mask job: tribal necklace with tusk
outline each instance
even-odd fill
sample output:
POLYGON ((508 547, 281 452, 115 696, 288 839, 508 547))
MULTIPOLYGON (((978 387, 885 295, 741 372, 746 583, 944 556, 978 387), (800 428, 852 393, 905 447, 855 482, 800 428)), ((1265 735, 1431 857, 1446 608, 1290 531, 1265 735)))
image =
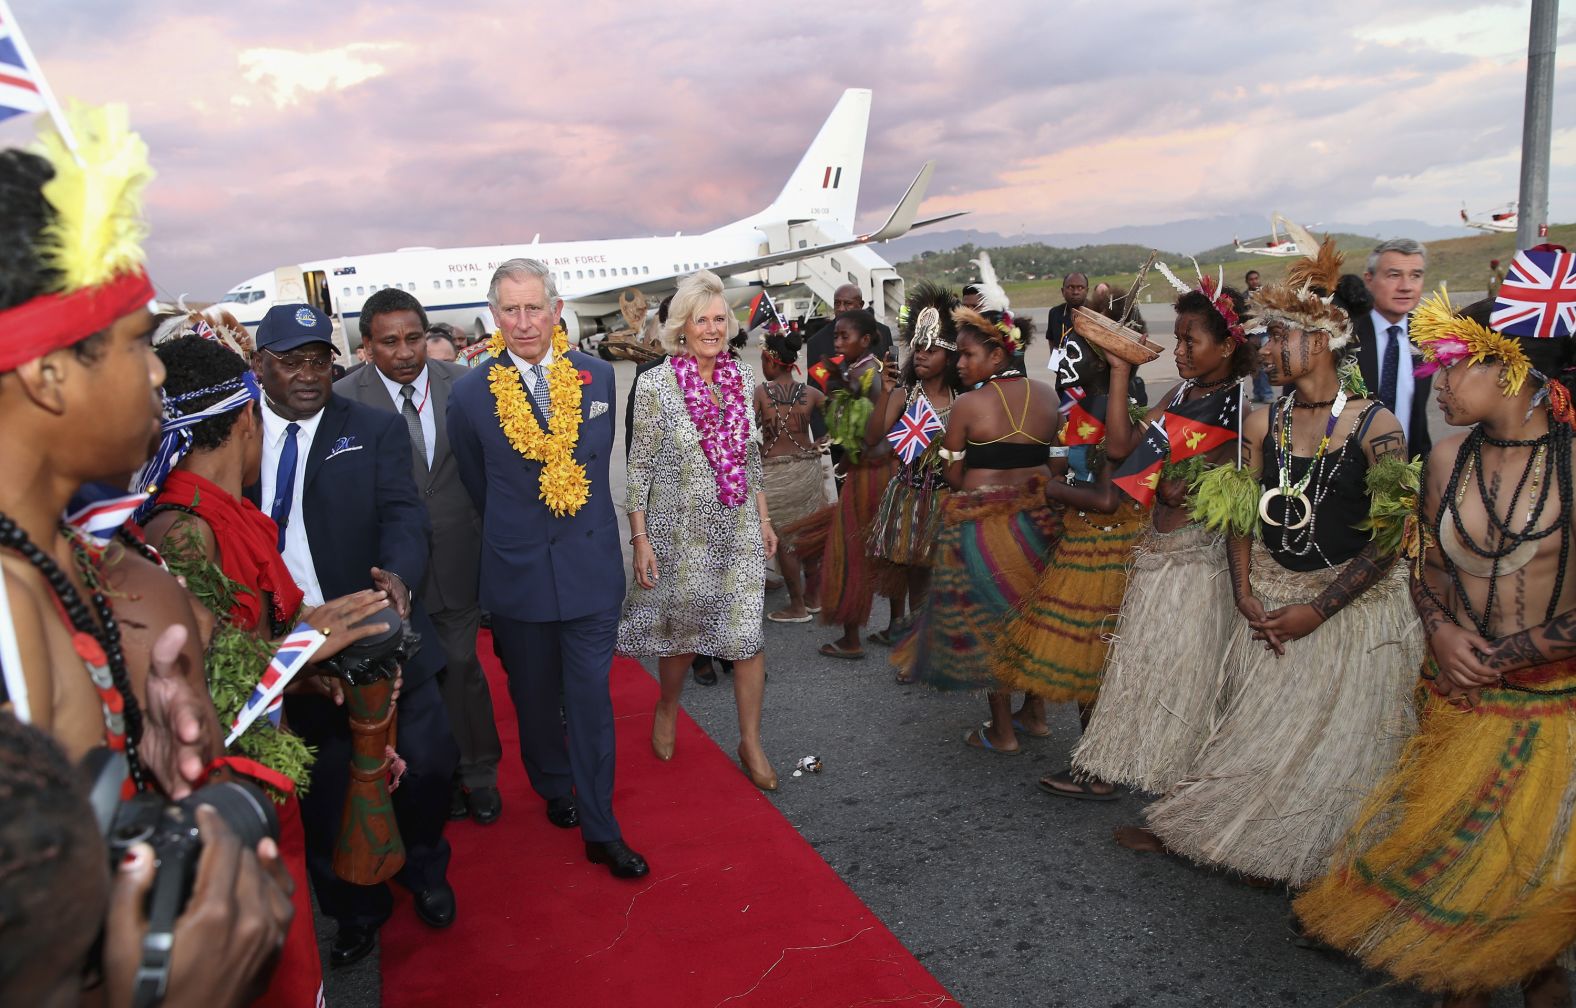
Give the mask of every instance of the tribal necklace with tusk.
POLYGON ((1269 515, 1269 504, 1276 495, 1286 499, 1284 528, 1298 530, 1307 526, 1313 516, 1313 505, 1306 492, 1327 451, 1331 437, 1348 400, 1347 392, 1342 388, 1331 405, 1330 414, 1323 437, 1303 477, 1294 484, 1291 479, 1291 441, 1294 395, 1285 396, 1282 403, 1277 443, 1277 459, 1278 479, 1276 487, 1266 490, 1261 497, 1259 505, 1260 518, 1268 525, 1280 527, 1283 523, 1276 520, 1269 515), (1302 511, 1296 521, 1290 521, 1294 514, 1292 501, 1300 503, 1302 511))

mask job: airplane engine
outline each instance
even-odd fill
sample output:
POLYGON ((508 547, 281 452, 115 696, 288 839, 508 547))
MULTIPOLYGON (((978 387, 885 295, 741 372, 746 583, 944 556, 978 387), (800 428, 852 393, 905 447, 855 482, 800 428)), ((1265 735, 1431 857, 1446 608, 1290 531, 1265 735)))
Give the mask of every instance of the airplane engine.
POLYGON ((571 346, 577 346, 582 336, 597 331, 594 323, 583 323, 575 311, 566 305, 561 313, 560 323, 565 329, 571 346))

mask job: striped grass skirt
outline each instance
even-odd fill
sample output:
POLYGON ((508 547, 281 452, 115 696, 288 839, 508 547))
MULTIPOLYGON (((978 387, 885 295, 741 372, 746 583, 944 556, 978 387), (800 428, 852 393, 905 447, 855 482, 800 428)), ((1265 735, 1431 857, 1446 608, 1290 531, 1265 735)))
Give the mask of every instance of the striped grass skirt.
POLYGON ((880 502, 894 470, 891 459, 876 463, 853 465, 848 468, 839 499, 830 509, 830 522, 823 553, 821 622, 830 626, 863 625, 869 620, 878 583, 877 572, 868 552, 867 541, 880 502))
POLYGON ((945 502, 929 597, 910 630, 892 651, 891 663, 916 681, 940 690, 970 690, 995 686, 989 665, 990 644, 1000 635, 1005 617, 1019 605, 1044 570, 1045 558, 1061 530, 1060 516, 1045 505, 1043 476, 1020 486, 998 486, 951 493, 945 502))
MULTIPOLYGON (((1424 649, 1423 635, 1408 594, 1406 566, 1398 563, 1385 577, 1308 636, 1289 643, 1283 658, 1266 649, 1243 618, 1234 619, 1223 660, 1229 698, 1189 777, 1144 812, 1150 827, 1172 850, 1196 861, 1299 887, 1324 872, 1330 856, 1355 821, 1365 799, 1392 770, 1404 744, 1416 731, 1414 688, 1424 649)), ((1252 553, 1251 585, 1266 611, 1313 600, 1336 576, 1340 568, 1310 572, 1288 572, 1256 543, 1252 553)))
POLYGON ((1032 692, 1051 702, 1092 703, 1099 689, 1111 632, 1115 629, 1127 582, 1127 569, 1136 541, 1150 522, 1147 513, 1124 503, 1113 515, 1066 511, 1064 531, 1036 587, 1008 621, 991 661, 994 673, 1004 687, 1032 692))
POLYGON ((1461 709, 1428 691, 1419 732, 1408 744, 1393 775, 1376 791, 1326 875, 1297 900, 1294 908, 1311 934, 1404 981, 1433 992, 1466 994, 1511 985, 1550 964, 1576 941, 1576 838, 1572 834, 1576 782, 1576 660, 1564 660, 1505 676, 1512 688, 1484 689, 1472 708, 1461 709))
POLYGON ((1161 795, 1191 773, 1224 698, 1223 654, 1226 637, 1237 617, 1228 576, 1223 538, 1198 524, 1187 524, 1167 534, 1148 528, 1135 551, 1119 619, 1091 720, 1073 754, 1074 767, 1094 777, 1161 795))

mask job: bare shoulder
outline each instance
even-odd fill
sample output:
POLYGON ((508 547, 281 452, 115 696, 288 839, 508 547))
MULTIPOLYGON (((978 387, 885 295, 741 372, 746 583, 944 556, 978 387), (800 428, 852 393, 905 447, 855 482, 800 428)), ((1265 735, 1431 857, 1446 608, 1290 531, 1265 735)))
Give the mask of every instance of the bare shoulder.
POLYGON ((1243 437, 1255 441, 1262 439, 1268 433, 1271 417, 1274 410, 1274 405, 1269 405, 1251 411, 1244 417, 1242 425, 1243 437))

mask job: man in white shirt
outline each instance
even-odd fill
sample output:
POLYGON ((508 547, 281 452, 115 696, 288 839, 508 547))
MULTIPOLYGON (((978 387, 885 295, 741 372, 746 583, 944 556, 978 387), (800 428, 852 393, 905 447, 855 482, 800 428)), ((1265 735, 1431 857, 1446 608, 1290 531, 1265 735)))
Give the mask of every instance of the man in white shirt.
POLYGON ((1412 239, 1393 239, 1381 243, 1369 254, 1363 280, 1375 303, 1370 313, 1352 318, 1353 330, 1358 342, 1357 357, 1360 371, 1371 398, 1384 404, 1398 418, 1407 439, 1407 457, 1427 456, 1432 444, 1428 429, 1427 408, 1431 390, 1431 377, 1414 378, 1415 361, 1409 335, 1410 315, 1422 296, 1426 264, 1426 247, 1412 239))
POLYGON ((363 305, 360 317, 361 337, 372 365, 335 383, 335 392, 382 411, 400 414, 412 444, 412 474, 433 528, 425 584, 413 586, 438 630, 446 665, 438 680, 461 757, 448 810, 451 820, 468 817, 483 825, 494 823, 502 812, 496 777, 501 751, 488 684, 476 655, 481 612, 478 602, 480 519, 462 482, 449 444, 447 408, 453 384, 468 373, 466 368, 431 357, 434 340, 453 349, 444 337, 435 337, 420 302, 408 292, 391 288, 375 292, 363 305))

